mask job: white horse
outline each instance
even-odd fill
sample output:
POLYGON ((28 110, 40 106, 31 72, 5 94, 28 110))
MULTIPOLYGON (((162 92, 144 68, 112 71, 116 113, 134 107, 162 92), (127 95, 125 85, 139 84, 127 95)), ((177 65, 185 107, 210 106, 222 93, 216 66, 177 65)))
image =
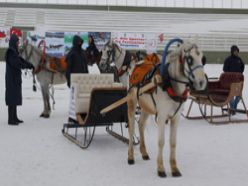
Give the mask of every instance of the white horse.
POLYGON ((49 70, 47 61, 49 61, 49 56, 45 54, 43 54, 42 50, 32 45, 27 42, 25 42, 21 54, 24 59, 30 62, 34 65, 36 73, 35 73, 40 85, 41 89, 44 106, 44 108, 40 116, 40 117, 49 118, 51 113, 50 96, 51 96, 49 90, 53 84, 54 85, 67 83, 66 82, 65 74, 57 71, 53 71, 49 70), (44 64, 41 65, 42 56, 44 56, 44 64))
MULTIPOLYGON (((202 53, 195 44, 185 42, 175 51, 170 53, 168 57, 168 62, 164 67, 164 73, 157 76, 164 81, 161 83, 157 84, 154 92, 139 94, 139 88, 134 86, 130 90, 128 94, 131 98, 128 103, 129 139, 132 139, 134 134, 134 129, 135 111, 138 103, 141 108, 141 115, 138 124, 139 124, 140 142, 140 151, 144 160, 148 160, 149 156, 146 149, 144 135, 145 122, 150 114, 154 114, 155 116, 158 129, 158 147, 159 147, 157 159, 157 172, 160 177, 166 177, 166 174, 163 162, 163 150, 164 144, 165 124, 170 123, 170 164, 173 177, 182 176, 177 166, 176 159, 176 142, 177 126, 179 122, 180 115, 183 104, 187 97, 189 87, 191 86, 197 90, 202 90, 206 87, 207 81, 202 64, 202 53)), ((134 153, 132 140, 130 140, 128 150, 128 164, 134 164, 134 153)))
POLYGON ((99 64, 100 71, 104 73, 108 72, 112 73, 111 72, 115 74, 115 80, 121 82, 124 86, 128 87, 129 69, 133 68, 134 62, 135 60, 133 55, 128 51, 120 47, 116 43, 111 40, 110 39, 104 46, 102 50, 102 55, 99 64), (111 65, 113 64, 114 66, 111 65))

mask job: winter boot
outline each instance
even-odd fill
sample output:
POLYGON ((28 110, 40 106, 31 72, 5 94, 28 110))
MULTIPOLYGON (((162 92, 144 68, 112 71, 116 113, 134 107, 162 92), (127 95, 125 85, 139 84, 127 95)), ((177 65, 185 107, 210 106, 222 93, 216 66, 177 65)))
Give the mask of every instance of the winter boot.
POLYGON ((15 113, 14 112, 15 108, 14 107, 16 106, 8 106, 8 124, 11 125, 18 125, 19 124, 15 119, 15 113))
POLYGON ((19 123, 23 123, 23 120, 20 120, 17 116, 17 109, 15 105, 14 107, 14 117, 15 121, 19 123))

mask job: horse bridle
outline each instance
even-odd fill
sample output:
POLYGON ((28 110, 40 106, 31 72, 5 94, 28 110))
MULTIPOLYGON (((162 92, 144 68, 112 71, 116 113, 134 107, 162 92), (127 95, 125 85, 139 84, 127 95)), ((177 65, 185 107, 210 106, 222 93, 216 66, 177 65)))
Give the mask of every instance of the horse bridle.
POLYGON ((199 50, 198 52, 197 47, 196 45, 192 45, 192 47, 190 49, 186 50, 184 50, 185 54, 184 59, 184 63, 186 60, 187 66, 188 64, 189 71, 187 71, 188 75, 187 79, 188 77, 189 81, 191 76, 193 80, 195 79, 194 72, 196 70, 199 68, 203 68, 203 65, 198 65, 193 68, 192 67, 194 59, 193 58, 191 54, 190 53, 193 48, 196 48, 197 51, 196 51, 199 56, 199 50))
POLYGON ((116 44, 113 44, 113 46, 110 46, 109 43, 105 46, 109 46, 108 47, 112 49, 110 50, 108 50, 107 53, 107 58, 105 64, 109 65, 113 62, 117 60, 121 57, 122 51, 116 44), (120 53, 121 54, 117 57, 116 58, 116 53, 115 49, 117 49, 120 53), (112 60, 111 58, 112 55, 112 60))
POLYGON ((185 61, 187 65, 189 70, 187 71, 185 72, 187 72, 187 76, 186 77, 188 80, 188 82, 175 79, 175 78, 170 77, 171 80, 179 83, 186 84, 186 86, 193 87, 193 82, 192 80, 194 80, 195 79, 194 72, 196 70, 199 68, 203 68, 203 65, 198 65, 193 68, 192 67, 194 59, 193 58, 191 54, 190 53, 193 48, 197 48, 196 45, 192 45, 192 47, 187 50, 184 50, 185 55, 183 56, 185 57, 180 56, 180 64, 182 64, 184 69, 183 68, 183 72, 185 68, 185 61), (191 81, 191 78, 189 77, 192 77, 192 79, 191 81))

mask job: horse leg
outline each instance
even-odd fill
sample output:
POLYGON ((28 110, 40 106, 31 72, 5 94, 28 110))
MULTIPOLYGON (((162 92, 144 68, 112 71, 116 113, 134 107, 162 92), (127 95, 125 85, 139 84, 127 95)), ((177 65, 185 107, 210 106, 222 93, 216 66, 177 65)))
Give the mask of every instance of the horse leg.
POLYGON ((48 85, 41 85, 42 97, 43 97, 44 109, 40 116, 40 117, 49 118, 50 116, 50 109, 49 94, 48 85))
POLYGON ((51 113, 51 108, 50 101, 49 88, 47 94, 46 98, 47 108, 46 113, 45 117, 46 115, 46 118, 49 118, 51 113))
POLYGON ((171 120, 170 133, 170 164, 173 178, 174 177, 180 177, 181 175, 181 174, 178 168, 177 169, 176 156, 176 142, 177 130, 177 126, 179 121, 179 117, 178 115, 176 116, 171 120))
POLYGON ((40 117, 44 117, 45 107, 46 107, 45 96, 44 88, 41 84, 40 87, 41 85, 41 90, 43 102, 43 110, 41 114, 40 113, 40 117))
POLYGON ((165 125, 165 121, 166 120, 160 119, 165 117, 163 117, 158 117, 158 147, 159 147, 157 159, 157 168, 158 176, 162 177, 166 177, 165 168, 164 169, 163 158, 163 151, 164 145, 165 125))
POLYGON ((134 158, 133 141, 134 131, 135 115, 135 110, 137 102, 134 100, 129 100, 127 104, 128 104, 128 126, 129 138, 128 155, 128 164, 134 164, 134 158))
POLYGON ((140 141, 140 151, 142 155, 143 160, 148 160, 150 159, 146 149, 145 143, 144 132, 146 121, 148 117, 148 114, 144 112, 141 112, 141 113, 138 124, 139 124, 140 141))

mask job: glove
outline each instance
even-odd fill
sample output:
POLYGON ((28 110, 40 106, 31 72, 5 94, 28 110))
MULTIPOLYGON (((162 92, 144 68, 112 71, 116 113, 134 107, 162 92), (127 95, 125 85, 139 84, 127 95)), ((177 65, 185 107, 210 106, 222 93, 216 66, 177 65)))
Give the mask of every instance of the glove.
POLYGON ((35 69, 34 65, 30 63, 28 63, 28 69, 33 70, 35 69))

